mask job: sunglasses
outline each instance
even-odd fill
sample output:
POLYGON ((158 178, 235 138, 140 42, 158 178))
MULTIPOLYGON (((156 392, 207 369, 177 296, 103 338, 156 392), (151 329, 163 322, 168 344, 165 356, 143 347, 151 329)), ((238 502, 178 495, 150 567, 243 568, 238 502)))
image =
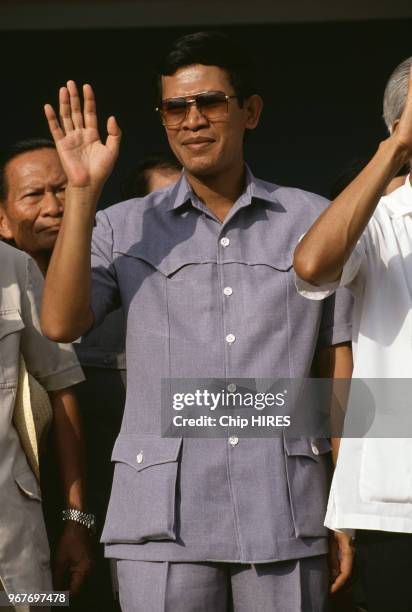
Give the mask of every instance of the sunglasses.
POLYGON ((161 105, 155 109, 160 115, 163 126, 168 127, 179 127, 187 117, 189 111, 189 107, 194 104, 199 112, 210 121, 215 121, 225 119, 228 114, 228 108, 229 100, 238 97, 235 95, 228 95, 220 91, 207 91, 193 95, 171 98, 162 100, 161 105))

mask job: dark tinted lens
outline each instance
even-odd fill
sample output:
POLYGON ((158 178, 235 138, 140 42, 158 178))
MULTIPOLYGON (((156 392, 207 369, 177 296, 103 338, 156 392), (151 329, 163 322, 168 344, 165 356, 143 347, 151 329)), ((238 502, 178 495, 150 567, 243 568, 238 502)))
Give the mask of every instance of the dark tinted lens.
POLYGON ((196 95, 197 106, 199 110, 203 115, 212 120, 225 117, 227 114, 228 109, 227 100, 225 94, 221 92, 208 92, 197 96, 196 95))
POLYGON ((163 102, 161 109, 163 121, 164 125, 176 125, 183 121, 186 114, 187 103, 184 98, 176 98, 172 100, 167 100, 163 102))

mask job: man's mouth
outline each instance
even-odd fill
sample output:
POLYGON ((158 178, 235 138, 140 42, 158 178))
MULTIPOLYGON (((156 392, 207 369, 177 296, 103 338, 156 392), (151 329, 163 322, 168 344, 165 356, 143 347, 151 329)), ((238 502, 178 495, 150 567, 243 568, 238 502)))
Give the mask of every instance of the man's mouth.
POLYGON ((201 149, 205 148, 214 142, 215 141, 211 138, 201 137, 197 138, 188 138, 183 141, 182 144, 190 150, 195 151, 201 150, 201 149))
POLYGON ((50 233, 57 232, 60 230, 61 226, 61 224, 55 224, 55 225, 44 227, 38 230, 38 233, 43 233, 45 232, 50 233))

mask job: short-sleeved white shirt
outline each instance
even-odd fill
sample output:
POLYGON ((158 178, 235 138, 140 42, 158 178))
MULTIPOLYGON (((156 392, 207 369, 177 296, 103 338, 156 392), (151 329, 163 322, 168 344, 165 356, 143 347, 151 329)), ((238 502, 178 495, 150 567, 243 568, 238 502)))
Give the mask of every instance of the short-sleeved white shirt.
MULTIPOLYGON (((318 287, 309 284, 297 277, 296 282, 299 293, 310 299, 323 299, 333 293, 339 285, 352 288, 355 298, 353 330, 354 364, 353 378, 412 378, 412 187, 408 176, 404 185, 381 199, 374 214, 344 268, 340 281, 318 287)), ((371 529, 412 533, 412 438, 365 438, 342 438, 329 499, 325 525, 333 529, 371 529)))

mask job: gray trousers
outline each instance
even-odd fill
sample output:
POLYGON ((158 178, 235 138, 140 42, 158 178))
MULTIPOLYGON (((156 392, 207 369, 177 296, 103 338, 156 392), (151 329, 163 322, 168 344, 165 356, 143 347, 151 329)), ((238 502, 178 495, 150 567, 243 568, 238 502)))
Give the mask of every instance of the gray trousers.
POLYGON ((201 563, 153 562, 126 560, 117 560, 117 567, 120 591, 120 601, 122 612, 317 612, 327 612, 329 575, 326 555, 296 560, 266 564, 249 565, 224 563, 201 563))

